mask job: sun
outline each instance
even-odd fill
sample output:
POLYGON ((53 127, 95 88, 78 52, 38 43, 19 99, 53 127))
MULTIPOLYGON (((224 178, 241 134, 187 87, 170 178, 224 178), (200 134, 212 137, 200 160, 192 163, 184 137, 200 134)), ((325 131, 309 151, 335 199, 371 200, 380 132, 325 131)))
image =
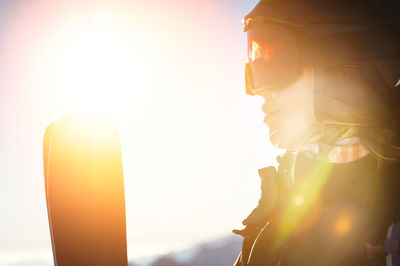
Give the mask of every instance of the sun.
POLYGON ((72 16, 68 19, 60 20, 58 24, 52 27, 47 37, 43 38, 36 66, 42 73, 46 73, 44 79, 53 86, 52 90, 56 92, 55 99, 65 112, 80 110, 118 113, 121 103, 132 97, 137 89, 143 86, 140 71, 140 63, 145 60, 142 44, 132 23, 118 12, 98 9, 89 14, 72 16))

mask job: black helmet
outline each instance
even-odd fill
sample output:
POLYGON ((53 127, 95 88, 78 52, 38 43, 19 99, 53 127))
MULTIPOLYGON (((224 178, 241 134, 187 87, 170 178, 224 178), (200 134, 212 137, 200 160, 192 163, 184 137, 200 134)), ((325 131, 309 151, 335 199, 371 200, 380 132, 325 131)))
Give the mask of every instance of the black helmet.
POLYGON ((377 120, 377 116, 397 115, 400 110, 400 93, 395 88, 399 82, 400 74, 400 1, 394 0, 282 0, 261 0, 251 13, 244 18, 245 30, 248 36, 249 60, 246 64, 246 90, 248 94, 253 94, 259 89, 267 88, 271 90, 282 88, 296 80, 304 67, 312 67, 314 72, 314 110, 318 121, 333 120, 363 123, 377 120))

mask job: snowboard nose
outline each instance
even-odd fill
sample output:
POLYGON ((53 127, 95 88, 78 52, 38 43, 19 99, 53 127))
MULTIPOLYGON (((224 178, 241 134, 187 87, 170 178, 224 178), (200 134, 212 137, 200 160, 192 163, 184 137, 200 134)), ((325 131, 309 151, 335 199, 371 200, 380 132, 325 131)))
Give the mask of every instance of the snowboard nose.
POLYGON ((126 221, 123 171, 120 140, 116 124, 110 116, 85 114, 71 114, 61 118, 46 129, 43 143, 44 171, 47 207, 54 259, 55 265, 127 265, 126 221))

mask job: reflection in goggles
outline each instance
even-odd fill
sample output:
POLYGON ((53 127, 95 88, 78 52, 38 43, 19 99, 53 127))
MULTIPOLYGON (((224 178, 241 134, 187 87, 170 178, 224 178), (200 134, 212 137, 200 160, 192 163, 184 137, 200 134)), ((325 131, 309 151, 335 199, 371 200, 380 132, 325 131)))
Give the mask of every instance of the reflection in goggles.
POLYGON ((257 40, 249 40, 249 42, 250 42, 248 46, 249 50, 249 59, 250 61, 254 61, 259 58, 261 58, 267 61, 272 61, 273 59, 273 47, 262 42, 257 40))

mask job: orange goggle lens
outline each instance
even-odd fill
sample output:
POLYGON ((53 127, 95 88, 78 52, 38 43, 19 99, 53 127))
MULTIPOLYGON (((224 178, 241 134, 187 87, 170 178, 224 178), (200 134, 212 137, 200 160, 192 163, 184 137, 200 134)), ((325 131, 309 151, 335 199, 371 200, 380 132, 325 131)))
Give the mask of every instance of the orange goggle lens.
POLYGON ((290 33, 287 29, 281 26, 262 23, 257 23, 247 30, 248 42, 248 63, 246 63, 245 75, 246 79, 246 93, 253 95, 258 91, 267 88, 271 90, 275 90, 284 87, 286 83, 294 80, 298 72, 296 39, 294 35, 290 33))

